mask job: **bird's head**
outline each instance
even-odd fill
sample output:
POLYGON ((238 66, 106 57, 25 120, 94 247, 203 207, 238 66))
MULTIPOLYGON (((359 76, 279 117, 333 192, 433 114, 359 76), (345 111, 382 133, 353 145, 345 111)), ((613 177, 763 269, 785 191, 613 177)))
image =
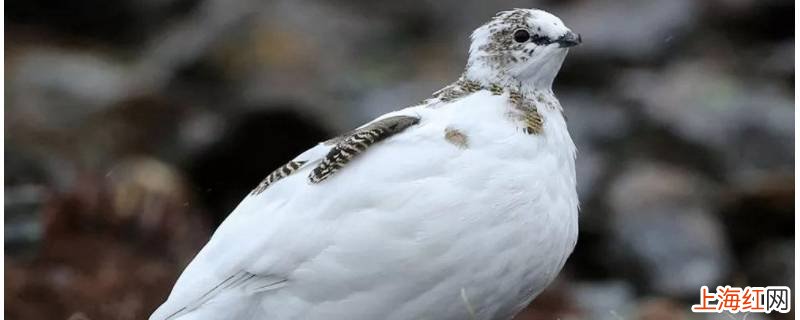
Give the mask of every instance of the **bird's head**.
POLYGON ((581 36, 567 28, 559 18, 545 11, 534 9, 516 9, 500 12, 488 22, 477 29, 472 33, 466 74, 468 78, 484 82, 497 82, 510 85, 517 84, 542 89, 549 89, 567 53, 569 48, 581 43, 581 36))

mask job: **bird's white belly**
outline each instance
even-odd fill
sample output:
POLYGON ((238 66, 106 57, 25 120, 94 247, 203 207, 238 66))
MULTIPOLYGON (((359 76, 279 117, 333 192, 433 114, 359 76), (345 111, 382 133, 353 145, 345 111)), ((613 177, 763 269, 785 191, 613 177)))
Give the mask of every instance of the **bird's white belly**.
POLYGON ((316 254, 287 263, 266 257, 257 263, 265 266, 291 265, 287 287, 261 295, 260 305, 271 319, 507 319, 524 306, 556 276, 574 246, 577 235, 577 205, 572 154, 541 137, 525 135, 510 127, 464 130, 469 142, 465 149, 444 140, 446 122, 422 123, 418 134, 402 137, 418 141, 388 141, 370 150, 369 159, 356 159, 342 170, 342 174, 325 181, 326 189, 343 191, 325 194, 320 188, 291 201, 292 219, 313 221, 314 243, 293 244, 316 254))

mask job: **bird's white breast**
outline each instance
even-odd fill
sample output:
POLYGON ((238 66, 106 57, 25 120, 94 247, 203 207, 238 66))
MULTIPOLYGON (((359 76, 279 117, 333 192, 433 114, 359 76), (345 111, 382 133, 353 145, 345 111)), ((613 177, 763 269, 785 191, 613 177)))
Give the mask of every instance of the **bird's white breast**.
MULTIPOLYGON (((263 223, 281 225, 283 230, 270 229, 253 241, 272 244, 262 250, 263 256, 253 258, 254 270, 288 274, 288 286, 261 296, 261 308, 276 319, 443 319, 499 319, 508 318, 523 307, 555 277, 575 244, 577 233, 577 197, 575 191, 574 148, 560 113, 555 110, 542 110, 546 128, 541 135, 526 135, 509 116, 506 97, 479 92, 455 102, 434 108, 408 108, 397 113, 422 116, 419 125, 374 147, 362 157, 354 160, 339 174, 288 199, 272 199, 269 195, 247 205, 263 206, 263 223), (453 128, 466 135, 466 146, 458 147, 444 138, 446 128, 453 128), (269 254, 271 249, 298 253, 292 256, 269 254)), ((307 184, 307 170, 296 173, 298 177, 275 185, 271 195, 286 195, 301 184, 307 184)))

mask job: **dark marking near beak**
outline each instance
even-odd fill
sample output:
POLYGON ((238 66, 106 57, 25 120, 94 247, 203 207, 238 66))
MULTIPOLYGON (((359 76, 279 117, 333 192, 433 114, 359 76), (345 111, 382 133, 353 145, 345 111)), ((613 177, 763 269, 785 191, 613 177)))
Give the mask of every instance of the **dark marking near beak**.
POLYGON ((559 44, 559 47, 571 47, 579 45, 582 41, 581 36, 578 34, 570 31, 565 34, 557 39, 555 42, 559 44))

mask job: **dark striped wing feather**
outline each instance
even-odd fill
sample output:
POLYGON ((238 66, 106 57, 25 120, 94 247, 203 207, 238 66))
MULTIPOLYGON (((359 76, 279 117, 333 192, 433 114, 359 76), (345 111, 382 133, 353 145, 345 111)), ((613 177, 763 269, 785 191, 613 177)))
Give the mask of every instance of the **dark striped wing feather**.
POLYGON ((332 141, 336 143, 321 162, 313 169, 309 176, 309 180, 313 183, 318 183, 323 181, 335 173, 360 154, 367 150, 369 147, 418 123, 420 119, 416 117, 406 116, 394 116, 379 120, 332 141))
POLYGON ((275 182, 288 176, 294 172, 308 161, 291 161, 286 164, 280 167, 269 174, 251 193, 251 195, 257 195, 263 192, 270 185, 275 182))
MULTIPOLYGON (((313 183, 318 183, 326 179, 336 172, 355 157, 363 152, 371 146, 419 122, 419 118, 408 116, 394 116, 379 120, 341 136, 330 140, 325 144, 334 145, 328 153, 312 171, 309 176, 309 180, 313 183)), ((250 195, 257 195, 263 192, 272 184, 294 173, 309 161, 303 160, 293 160, 273 171, 252 191, 250 195)))

